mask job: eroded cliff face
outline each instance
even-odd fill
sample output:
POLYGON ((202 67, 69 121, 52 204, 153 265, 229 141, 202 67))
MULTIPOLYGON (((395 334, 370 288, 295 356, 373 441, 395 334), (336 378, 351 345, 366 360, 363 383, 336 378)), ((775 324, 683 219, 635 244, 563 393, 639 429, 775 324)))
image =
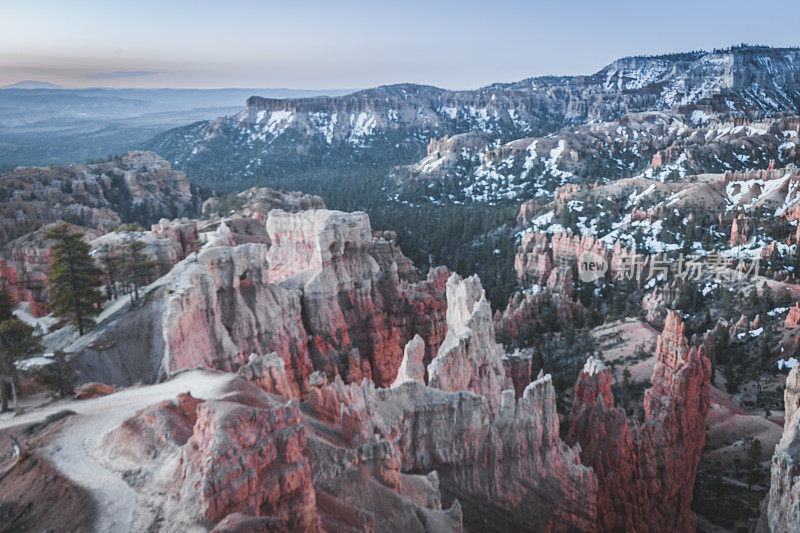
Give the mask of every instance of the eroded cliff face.
POLYGON ((301 423, 300 413, 296 400, 282 405, 274 406, 265 401, 254 401, 249 405, 233 401, 206 401, 197 408, 197 419, 191 437, 182 451, 178 477, 174 486, 174 497, 179 501, 181 510, 188 515, 214 524, 232 513, 268 517, 267 528, 279 530, 310 531, 320 530, 308 459, 304 455, 305 431, 301 423))
POLYGON ((434 269, 424 281, 416 281, 417 273, 386 235, 373 236, 366 214, 313 210, 296 213, 271 211, 265 227, 270 244, 251 243, 235 246, 209 244, 176 265, 171 272, 148 287, 137 309, 119 301, 106 309, 96 330, 69 345, 83 376, 98 381, 128 383, 143 379, 147 381, 197 366, 235 372, 249 362, 251 354, 264 355, 274 352, 284 361, 294 397, 308 393, 308 377, 316 369, 331 377, 340 374, 347 383, 367 378, 388 387, 397 376, 405 344, 418 334, 424 343, 424 363, 430 362, 444 338, 447 270, 434 269), (135 339, 125 332, 124 321, 146 321, 149 325, 136 332, 135 339), (130 362, 139 361, 148 368, 138 375, 130 362), (113 362, 125 360, 128 369, 112 369, 113 362))
MULTIPOLYGON (((121 217, 116 215, 101 222, 80 219, 84 226, 70 224, 71 231, 83 233, 92 250, 98 267, 105 269, 102 258, 118 254, 126 242, 132 238, 145 244, 144 251, 157 263, 150 282, 169 273, 173 266, 210 241, 217 245, 224 244, 230 246, 247 243, 269 244, 265 223, 268 211, 277 209, 294 211, 324 207, 324 202, 319 197, 292 192, 284 192, 266 188, 252 188, 240 194, 241 205, 223 218, 215 215, 205 220, 185 218, 161 219, 148 230, 136 231, 110 231, 126 221, 131 222, 131 212, 121 217)), ((45 225, 6 244, 0 251, 0 282, 7 286, 17 302, 28 302, 34 315, 39 316, 46 314, 48 301, 46 282, 50 260, 49 249, 52 244, 43 237, 53 224, 45 225)), ((188 211, 193 198, 180 198, 169 184, 171 174, 158 158, 152 159, 152 154, 128 155, 122 159, 133 174, 126 173, 128 183, 139 192, 133 197, 134 207, 148 201, 154 218, 161 215, 183 213, 188 211), (178 201, 182 207, 166 209, 178 201), (166 182, 153 184, 148 181, 153 179, 166 182), (144 185, 137 185, 139 179, 144 180, 144 185)), ((385 241, 381 253, 388 255, 389 262, 395 258, 402 272, 415 271, 409 260, 396 252, 393 242, 385 241)), ((90 174, 104 169, 112 173, 119 169, 105 164, 87 170, 90 174)), ((58 176, 63 169, 37 169, 49 176, 46 171, 58 176)), ((36 227, 49 218, 30 220, 31 227, 36 227)), ((176 189, 183 191, 185 187, 179 182, 176 189)), ((110 280, 104 277, 104 284, 110 280)))
POLYGON ((596 490, 595 476, 588 468, 581 466, 577 450, 569 447, 559 437, 559 424, 555 404, 555 392, 547 375, 530 384, 520 400, 515 400, 513 390, 504 391, 498 412, 494 416, 486 398, 466 391, 448 392, 413 382, 391 389, 376 389, 372 383, 345 385, 339 380, 314 390, 308 401, 311 414, 326 421, 343 434, 352 446, 362 445, 375 435, 391 442, 400 453, 402 472, 437 472, 444 505, 458 500, 464 513, 464 524, 469 529, 489 530, 518 529, 542 531, 588 530, 594 522, 596 490))
MULTIPOLYGON (((138 411, 105 436, 95 454, 105 467, 130 480, 139 503, 155 509, 152 529, 171 531, 199 530, 230 531, 333 531, 396 530, 449 532, 462 530, 462 514, 458 502, 443 510, 439 476, 434 470, 425 474, 407 473, 402 467, 400 451, 392 441, 372 435, 351 445, 337 427, 291 400, 268 394, 241 377, 233 377, 209 399, 201 400, 185 394, 138 411)), ((337 376, 337 386, 345 387, 337 376)))
POLYGON ((671 312, 656 347, 657 363, 645 398, 643 426, 627 421, 623 410, 614 407, 610 372, 592 358, 578 379, 567 441, 561 439, 556 393, 549 374, 532 379, 531 363, 521 354, 507 357, 495 338, 494 321, 480 281, 439 270, 419 282, 387 235, 374 235, 364 213, 272 211, 265 225, 269 243, 208 245, 147 288, 138 307, 118 303, 105 311, 99 327, 72 347, 84 376, 105 369, 111 375, 145 375, 152 380, 198 366, 236 373, 216 395, 201 401, 187 395, 141 410, 101 440, 101 454, 120 476, 141 464, 139 495, 166 494, 167 499, 157 502, 166 528, 330 530, 487 530, 582 531, 645 528, 656 531, 691 531, 695 522, 690 506, 695 471, 704 439, 711 366, 700 348, 688 348, 680 315, 671 312))
POLYGON ((689 348, 683 333, 683 322, 679 313, 672 311, 667 316, 663 332, 658 339, 656 349, 657 360, 652 377, 653 386, 646 391, 644 402, 645 421, 641 425, 627 421, 623 409, 615 407, 611 388, 612 374, 598 360, 590 359, 577 380, 567 443, 580 443, 582 463, 592 467, 599 479, 597 529, 604 531, 639 529, 651 531, 694 531, 697 519, 690 507, 697 466, 705 440, 706 417, 708 412, 711 366, 701 348, 689 348))
POLYGON ((772 461, 769 493, 763 504, 758 530, 776 532, 800 530, 800 468, 798 464, 800 457, 800 367, 794 367, 788 376, 784 393, 785 413, 785 423, 782 437, 775 450, 772 461))
MULTIPOLYGON (((555 233, 551 235, 537 230, 530 230, 523 235, 515 256, 515 271, 519 282, 524 285, 536 284, 549 289, 552 293, 571 298, 574 292, 573 280, 578 278, 579 262, 590 260, 600 263, 605 262, 607 269, 615 276, 625 273, 629 278, 630 267, 626 267, 634 256, 634 252, 628 247, 617 241, 610 250, 606 245, 595 237, 584 235, 574 235, 570 232, 555 233)), ((530 218, 530 206, 523 203, 517 220, 524 221, 530 218)))
MULTIPOLYGON (((199 524, 224 532, 246 527, 300 530, 421 530, 435 531, 492 530, 570 531, 591 529, 596 520, 597 479, 592 470, 580 464, 579 449, 568 446, 560 439, 555 393, 549 374, 527 383, 518 399, 504 373, 501 347, 495 342, 491 316, 479 279, 452 276, 440 291, 447 294, 446 337, 425 376, 424 358, 426 342, 417 334, 405 346, 403 372, 392 388, 378 388, 372 379, 346 384, 340 372, 329 379, 323 371, 314 371, 306 381, 307 392, 299 404, 296 370, 277 353, 253 355, 217 396, 202 402, 186 395, 142 410, 103 439, 103 451, 112 467, 124 474, 138 461, 149 460, 140 489, 142 495, 165 490, 169 498, 162 504, 165 527, 187 527, 199 524)), ((267 252, 264 245, 218 249, 267 252)), ((274 241, 294 248, 296 242, 283 235, 274 241)), ((281 288, 303 305, 298 289, 281 288)), ((250 265, 263 258, 257 255, 240 259, 250 265)), ((323 255, 319 265, 338 260, 323 255)), ((199 282, 181 275, 194 288, 199 282)), ((239 279, 237 269, 228 278, 239 279)), ((327 240, 322 250, 331 251, 327 240)))
POLYGON ((21 167, 10 172, 0 174, 0 191, 9 199, 0 206, 0 244, 46 224, 62 220, 72 224, 98 229, 114 227, 124 221, 143 221, 183 215, 193 210, 194 197, 191 192, 189 180, 183 172, 172 170, 170 163, 153 153, 133 151, 109 162, 59 167, 21 167))
POLYGON ((499 405, 501 391, 513 388, 511 381, 506 377, 503 362, 504 349, 496 342, 490 304, 476 275, 462 280, 456 273, 447 280, 447 333, 436 357, 427 367, 428 385, 451 392, 465 390, 474 392, 486 398, 492 407, 499 405))

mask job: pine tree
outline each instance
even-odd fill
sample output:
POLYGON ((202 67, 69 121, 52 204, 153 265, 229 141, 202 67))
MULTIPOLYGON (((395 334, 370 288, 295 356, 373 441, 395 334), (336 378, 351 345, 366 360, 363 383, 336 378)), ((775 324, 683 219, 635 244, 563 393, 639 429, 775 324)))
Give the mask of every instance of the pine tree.
POLYGON ((83 234, 70 232, 67 224, 62 224, 50 230, 45 237, 56 242, 51 248, 52 260, 48 275, 48 286, 52 313, 57 316, 69 319, 78 329, 79 334, 83 335, 87 329, 93 325, 93 317, 99 313, 100 309, 99 305, 103 299, 99 289, 101 285, 102 272, 96 267, 90 254, 90 246, 82 240, 83 234))
POLYGON ((125 244, 122 255, 122 267, 125 281, 133 289, 132 298, 133 303, 138 302, 139 298, 139 289, 146 284, 147 280, 152 276, 156 263, 145 251, 146 245, 145 243, 137 239, 133 233, 128 233, 125 240, 125 244))
POLYGON ((104 273, 107 299, 115 299, 119 297, 118 284, 122 268, 120 255, 114 253, 110 244, 103 244, 98 251, 98 258, 103 267, 104 273))
POLYGON ((13 300, 8 290, 4 287, 0 287, 0 322, 4 322, 6 320, 12 318, 13 304, 13 300))
POLYGON ((0 412, 8 411, 8 391, 10 390, 14 403, 14 408, 17 408, 16 380, 17 372, 15 362, 34 355, 40 351, 39 336, 35 334, 34 328, 13 317, 0 323, 0 412))
POLYGON ((34 373, 34 379, 37 384, 50 389, 62 397, 71 396, 74 391, 75 382, 77 377, 65 353, 61 350, 55 350, 52 363, 43 366, 34 373))

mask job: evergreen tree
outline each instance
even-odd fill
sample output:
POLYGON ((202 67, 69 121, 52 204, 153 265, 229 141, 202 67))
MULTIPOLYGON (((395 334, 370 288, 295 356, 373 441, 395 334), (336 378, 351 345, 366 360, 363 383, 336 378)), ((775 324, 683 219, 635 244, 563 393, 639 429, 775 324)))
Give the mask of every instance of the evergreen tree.
POLYGON ((132 300, 134 303, 139 301, 139 289, 146 284, 147 280, 152 276, 156 263, 145 251, 146 244, 136 238, 132 232, 126 236, 125 243, 121 259, 122 269, 125 281, 132 289, 132 300))
POLYGON ((13 300, 8 290, 4 287, 0 287, 0 322, 3 322, 13 317, 12 310, 13 312, 13 300))
POLYGON ((69 319, 78 329, 79 334, 83 335, 93 323, 93 317, 99 313, 100 309, 99 305, 103 299, 100 291, 102 272, 96 267, 90 253, 90 246, 82 240, 83 234, 70 232, 67 224, 62 224, 50 230, 45 237, 56 242, 51 248, 52 260, 48 275, 48 284, 52 313, 57 316, 69 319))
POLYGON ((98 258, 103 267, 106 287, 106 299, 115 299, 119 297, 119 290, 118 285, 122 267, 122 261, 118 254, 114 253, 112 247, 108 244, 103 244, 98 251, 98 258))
POLYGON ((55 350, 53 358, 53 362, 38 369, 34 374, 34 379, 37 384, 50 389, 62 397, 73 395, 76 375, 69 361, 67 360, 66 355, 62 350, 55 350))
POLYGON ((17 372, 15 362, 34 355, 40 351, 39 338, 34 332, 34 328, 25 324, 19 319, 13 317, 0 323, 0 412, 8 411, 8 402, 9 390, 14 402, 14 408, 17 408, 16 382, 17 372))

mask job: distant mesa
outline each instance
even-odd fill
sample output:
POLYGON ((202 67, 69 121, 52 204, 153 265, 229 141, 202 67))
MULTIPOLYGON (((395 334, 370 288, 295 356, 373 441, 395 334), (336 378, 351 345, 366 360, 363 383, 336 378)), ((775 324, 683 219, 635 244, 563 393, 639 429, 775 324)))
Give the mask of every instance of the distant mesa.
POLYGON ((27 80, 0 87, 0 89, 60 89, 64 87, 48 82, 39 81, 31 80, 27 80))

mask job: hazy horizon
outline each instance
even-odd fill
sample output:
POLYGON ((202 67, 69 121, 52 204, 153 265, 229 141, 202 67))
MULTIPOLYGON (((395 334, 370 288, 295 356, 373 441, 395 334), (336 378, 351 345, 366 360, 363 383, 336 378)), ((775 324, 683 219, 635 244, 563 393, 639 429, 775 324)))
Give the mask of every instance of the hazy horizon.
POLYGON ((290 3, 231 0, 222 13, 214 2, 155 2, 151 0, 119 5, 90 0, 67 3, 47 0, 0 6, 0 20, 5 22, 0 38, 0 86, 31 80, 53 83, 68 88, 179 88, 183 89, 284 88, 295 90, 347 90, 403 82, 435 85, 451 89, 471 89, 495 82, 514 81, 534 76, 592 74, 619 57, 728 47, 743 42, 781 47, 799 45, 794 25, 800 17, 800 6, 765 0, 756 11, 744 0, 700 3, 678 0, 666 8, 624 0, 613 5, 577 0, 569 12, 548 3, 499 0, 486 7, 485 2, 445 0, 432 5, 416 0, 405 2, 401 6, 346 0, 333 5, 319 0, 301 0, 290 3))

